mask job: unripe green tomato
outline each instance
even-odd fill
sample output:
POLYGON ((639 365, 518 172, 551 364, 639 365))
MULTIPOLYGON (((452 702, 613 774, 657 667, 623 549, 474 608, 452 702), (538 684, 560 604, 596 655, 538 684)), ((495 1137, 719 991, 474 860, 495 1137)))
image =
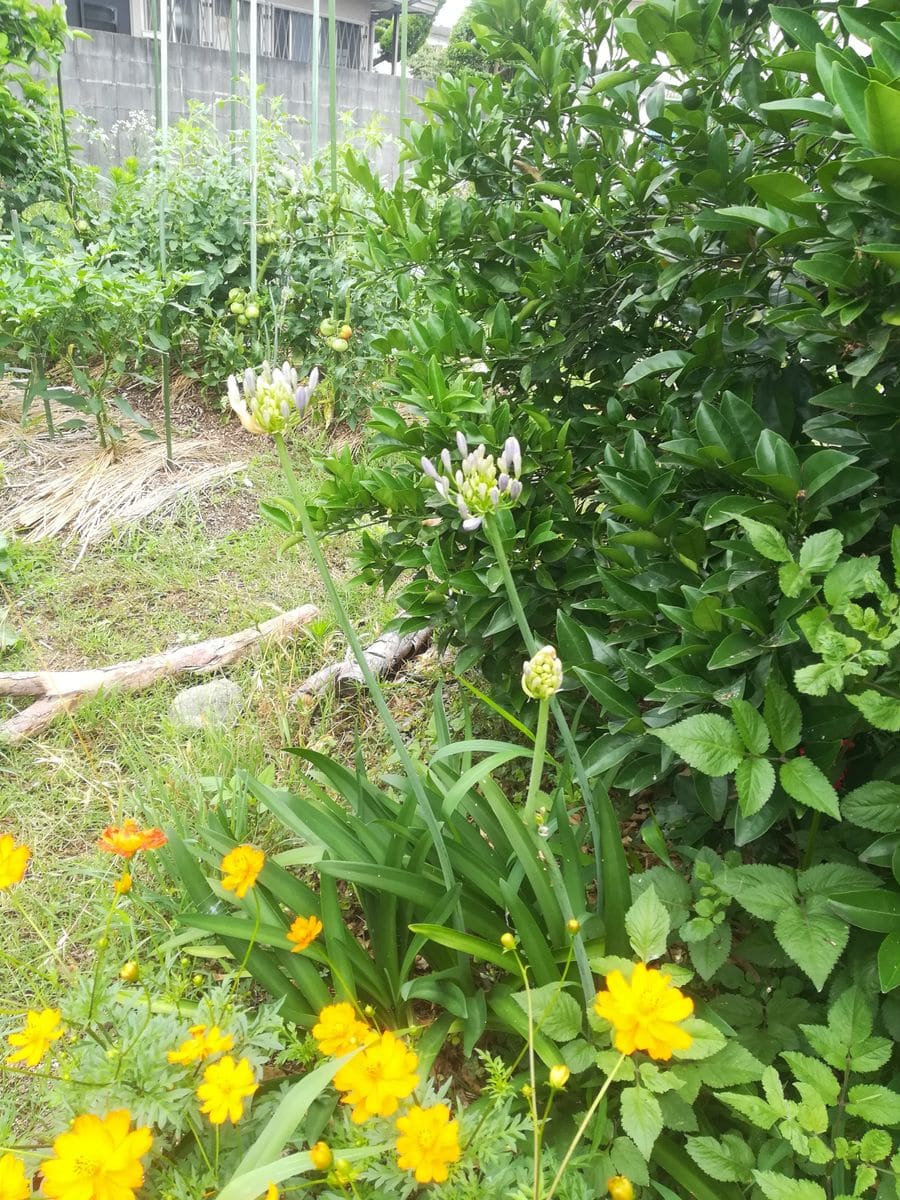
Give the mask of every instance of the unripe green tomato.
POLYGON ((333 320, 326 318, 320 323, 319 330, 320 334, 324 337, 333 337, 337 332, 337 325, 333 320))
POLYGON ((244 305, 238 301, 234 301, 230 306, 230 310, 232 314, 236 315, 243 314, 245 310, 244 305))
POLYGON ((237 299, 240 295, 240 288, 234 287, 229 290, 228 295, 228 300, 233 301, 237 299))
POLYGON ((246 317, 250 320, 256 320, 259 316, 260 311, 258 305, 251 303, 246 306, 245 313, 246 317))
POLYGON ((329 342, 329 346, 337 353, 345 353, 349 347, 349 343, 346 339, 339 337, 332 337, 329 342))
POLYGON ((338 331, 338 336, 342 339, 349 340, 353 332, 352 327, 344 323, 338 331))
POLYGON ((89 222, 84 218, 79 218, 75 224, 76 230, 83 233, 88 231, 90 227, 89 222))
POLYGON ((246 326, 248 323, 248 317, 242 313, 242 314, 237 317, 237 324, 241 326, 246 326))

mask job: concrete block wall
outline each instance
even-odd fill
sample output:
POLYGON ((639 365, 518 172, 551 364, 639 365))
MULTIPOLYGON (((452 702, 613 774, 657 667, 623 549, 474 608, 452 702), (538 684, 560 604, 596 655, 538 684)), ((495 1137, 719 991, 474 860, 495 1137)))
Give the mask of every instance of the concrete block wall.
MULTIPOLYGON (((114 164, 135 151, 135 136, 128 124, 134 113, 143 113, 152 126, 155 111, 153 41, 149 38, 93 32, 88 40, 78 39, 71 43, 62 61, 62 82, 65 105, 80 115, 82 128, 76 134, 81 156, 101 168, 114 164), (106 139, 90 138, 92 127, 107 135, 106 139)), ((209 105, 231 94, 231 65, 229 53, 203 47, 169 44, 169 111, 172 122, 187 114, 190 100, 209 105)), ((352 128, 364 129, 377 114, 387 135, 399 135, 399 78, 379 73, 339 69, 337 73, 337 105, 339 114, 352 113, 352 128)), ((263 109, 270 98, 282 97, 284 112, 302 120, 294 126, 295 135, 305 153, 310 149, 311 75, 309 67, 274 58, 259 57, 258 80, 264 87, 263 109)), ((397 174, 398 148, 389 137, 380 149, 373 152, 373 168, 389 178, 397 174)), ((328 144, 328 71, 321 70, 319 85, 319 148, 328 144)), ((417 116, 416 97, 422 96, 427 85, 423 81, 408 79, 409 115, 417 116)), ((229 115, 225 104, 216 111, 216 122, 224 132, 228 127, 229 115)), ((239 56, 239 76, 250 71, 247 54, 239 56)), ((242 120, 247 110, 241 107, 239 113, 242 120)))

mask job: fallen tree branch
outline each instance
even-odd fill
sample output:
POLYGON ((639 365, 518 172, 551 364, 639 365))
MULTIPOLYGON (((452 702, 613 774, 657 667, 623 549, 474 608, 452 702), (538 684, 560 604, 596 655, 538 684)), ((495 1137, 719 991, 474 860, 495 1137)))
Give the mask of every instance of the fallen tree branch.
MULTIPOLYGON (((411 634, 403 635, 393 632, 384 633, 363 652, 375 678, 386 678, 396 674, 407 661, 420 655, 428 648, 432 639, 432 629, 428 627, 411 634)), ((326 666, 308 677, 292 696, 293 701, 311 704, 332 687, 339 696, 353 691, 364 685, 363 675, 350 649, 343 660, 326 666)))
POLYGON ((41 731, 63 712, 69 711, 84 699, 103 690, 141 690, 164 678, 182 673, 205 674, 215 672, 234 662, 262 641, 286 636, 313 619, 318 611, 314 605, 303 605, 260 624, 229 635, 217 636, 201 642, 133 660, 100 668, 68 671, 0 672, 0 695, 42 697, 32 705, 0 724, 0 744, 15 745, 41 731))

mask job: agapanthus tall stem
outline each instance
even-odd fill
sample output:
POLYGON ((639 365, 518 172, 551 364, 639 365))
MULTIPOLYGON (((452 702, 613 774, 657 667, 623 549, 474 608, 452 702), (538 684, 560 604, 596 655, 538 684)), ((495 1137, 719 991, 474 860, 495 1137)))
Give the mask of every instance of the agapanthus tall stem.
MULTIPOLYGON (((550 708, 583 797, 594 847, 598 903, 602 908, 606 929, 606 952, 612 954, 629 954, 629 944, 624 923, 624 915, 630 900, 628 870, 614 809, 607 790, 600 782, 592 789, 570 728, 558 700, 555 696, 550 702, 550 708)), ((533 655, 538 648, 516 586, 500 531, 494 519, 488 515, 484 522, 484 528, 500 569, 509 602, 521 635, 529 654, 533 655)))
POLYGON ((540 792, 540 786, 544 768, 550 706, 550 700, 542 699, 539 704, 534 747, 528 789, 524 811, 524 818, 527 823, 532 823, 537 811, 540 792))

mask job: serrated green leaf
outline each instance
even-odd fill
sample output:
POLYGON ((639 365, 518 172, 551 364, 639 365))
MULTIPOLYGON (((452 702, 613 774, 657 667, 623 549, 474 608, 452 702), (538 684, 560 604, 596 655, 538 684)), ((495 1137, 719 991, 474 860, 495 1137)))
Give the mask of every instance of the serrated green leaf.
MULTIPOLYGON (((530 994, 533 1018, 541 1033, 554 1041, 561 1042, 570 1041, 580 1034, 582 1029, 582 1010, 577 1001, 556 983, 551 983, 530 990, 530 994)), ((524 991, 513 994, 514 1001, 527 1013, 528 1009, 528 997, 524 991)))
POLYGON ((628 910, 625 919, 626 930, 637 959, 648 962, 660 957, 665 953, 670 926, 670 917, 652 885, 644 890, 628 910))
POLYGON ((847 1112, 851 1115, 880 1126, 894 1127, 900 1124, 900 1094, 878 1084, 861 1084, 850 1087, 848 1094, 847 1112))
POLYGON ((792 561, 792 555, 782 534, 774 527, 745 516, 739 515, 737 520, 747 534, 753 548, 761 555, 768 560, 779 563, 787 563, 792 561))
POLYGON ((825 1189, 820 1185, 811 1181, 794 1178, 771 1171, 753 1170, 753 1176, 758 1186, 768 1200, 827 1200, 825 1189))
POLYGON ((738 867, 730 870, 719 878, 720 886, 752 915, 764 920, 774 922, 786 906, 796 906, 798 899, 798 891, 793 872, 783 868, 761 864, 738 867))
POLYGON ((680 1061, 700 1061, 711 1057, 719 1052, 727 1042, 723 1033, 715 1026, 708 1022, 698 1018, 693 1017, 681 1022, 682 1028, 690 1034, 692 1040, 689 1047, 675 1051, 675 1057, 680 1061))
POLYGON ((784 951, 809 977, 820 992, 837 962, 849 938, 849 930, 844 922, 825 913, 813 913, 807 907, 795 906, 784 909, 777 919, 774 926, 775 936, 784 951))
POLYGON ((764 1100, 760 1097, 741 1093, 729 1092, 717 1092, 716 1097, 754 1125, 764 1130, 770 1129, 780 1115, 764 1100))
POLYGON ((766 687, 764 705, 764 717, 773 742, 779 752, 783 754, 797 745, 800 740, 802 725, 801 711, 798 702, 777 682, 770 680, 766 687))
POLYGON ((875 728, 891 732, 900 732, 900 702, 873 689, 868 689, 862 693, 846 697, 875 728))
POLYGON ((735 699, 731 706, 733 720, 739 735, 747 748, 753 755, 762 755, 768 750, 770 743, 770 736, 764 720, 755 707, 743 699, 735 699))
POLYGON ((733 724, 721 716, 714 714, 699 714, 660 730, 651 731, 693 768, 711 776, 721 776, 733 772, 745 756, 744 747, 733 724))
POLYGON ((743 1140, 734 1134, 726 1134, 720 1139, 709 1137, 687 1137, 686 1142, 687 1152, 694 1162, 711 1178, 725 1182, 752 1182, 752 1167, 755 1160, 753 1153, 743 1140))
POLYGON ((837 820, 841 818, 837 792, 822 772, 808 757, 798 756, 782 764, 779 771, 779 782, 788 796, 807 807, 826 814, 837 820))
POLYGON ((636 1144, 643 1155, 649 1161, 656 1140, 663 1128, 663 1119, 659 1101, 647 1088, 630 1087, 622 1090, 620 1094, 620 1119, 622 1127, 629 1138, 636 1144))
POLYGON ((813 534, 803 540, 798 559, 800 568, 807 573, 828 571, 835 565, 843 547, 843 536, 838 530, 832 529, 813 534))
POLYGON ((862 828, 883 833, 900 832, 900 785, 884 780, 873 780, 849 792, 843 799, 841 803, 842 812, 846 820, 862 828))
POLYGON ((785 1051, 780 1055, 788 1064, 796 1080, 814 1088, 825 1104, 832 1105, 837 1102, 840 1092, 840 1082, 826 1064, 813 1057, 794 1051, 785 1051))
POLYGON ((732 944, 732 932, 729 923, 725 921, 713 928, 712 932, 703 940, 690 943, 688 948, 691 961, 701 978, 708 982, 727 960, 732 944))
POLYGON ((738 766, 735 776, 735 783, 741 812, 746 817, 750 817, 762 809, 771 796, 775 786, 775 770, 769 760, 761 758, 746 758, 738 766))

